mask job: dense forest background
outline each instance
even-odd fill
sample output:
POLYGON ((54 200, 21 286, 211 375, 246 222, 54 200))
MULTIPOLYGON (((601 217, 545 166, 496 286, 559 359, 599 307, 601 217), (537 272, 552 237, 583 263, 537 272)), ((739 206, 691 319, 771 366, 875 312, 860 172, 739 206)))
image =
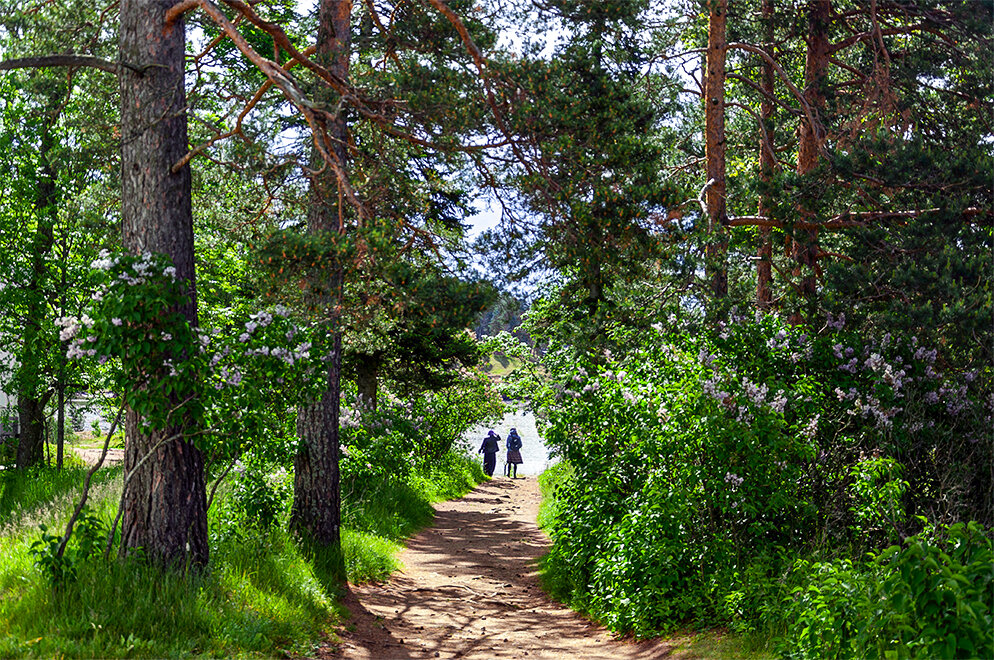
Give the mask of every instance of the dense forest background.
MULTIPOLYGON (((994 319, 991 284, 994 231, 994 96, 991 55, 994 5, 986 0, 775 1, 552 0, 540 2, 321 0, 312 8, 284 1, 0 2, 0 343, 3 388, 17 399, 2 423, 20 432, 0 449, 12 469, 39 469, 51 437, 63 467, 66 401, 80 393, 105 397, 106 417, 125 430, 123 486, 103 534, 106 550, 164 565, 208 566, 221 547, 215 491, 236 478, 228 516, 259 516, 284 527, 331 584, 348 574, 341 533, 348 498, 379 479, 421 483, 441 465, 455 465, 463 432, 500 415, 508 398, 532 407, 561 463, 546 479, 554 486, 547 571, 552 593, 619 630, 652 636, 689 623, 768 635, 791 657, 991 656, 991 526, 994 521, 994 319), (495 351, 515 368, 498 382, 483 371, 495 351), (473 216, 487 206, 501 217, 491 229, 473 233, 473 216)), ((84 499, 37 559, 59 581, 72 574, 74 524, 93 530, 84 499)))

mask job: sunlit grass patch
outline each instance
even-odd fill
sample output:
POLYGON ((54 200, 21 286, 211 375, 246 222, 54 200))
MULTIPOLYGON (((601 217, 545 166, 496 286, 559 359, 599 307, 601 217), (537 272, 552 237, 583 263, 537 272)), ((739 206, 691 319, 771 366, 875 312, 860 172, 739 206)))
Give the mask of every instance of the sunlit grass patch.
MULTIPOLYGON (((0 535, 7 536, 23 527, 37 528, 37 524, 69 513, 78 499, 88 469, 79 465, 60 470, 42 467, 25 470, 0 470, 0 535)), ((99 470, 94 476, 91 488, 100 488, 119 477, 120 468, 99 470)))
POLYGON ((348 577, 350 582, 355 583, 384 579, 400 567, 400 563, 396 559, 396 554, 404 547, 396 542, 368 533, 344 528, 342 535, 342 543, 348 577))
POLYGON ((759 635, 739 635, 719 629, 671 637, 677 642, 674 649, 674 657, 683 660, 770 660, 779 656, 771 650, 770 638, 759 635))
MULTIPOLYGON (((0 657, 266 657, 310 654, 342 616, 335 586, 323 578, 315 562, 286 529, 291 493, 278 488, 266 495, 284 499, 272 524, 249 519, 239 499, 247 495, 234 486, 235 474, 220 488, 209 514, 211 557, 206 570, 165 570, 136 559, 94 557, 76 560, 76 577, 55 586, 36 562, 29 545, 41 535, 37 524, 47 524, 50 533, 60 534, 76 503, 85 471, 46 472, 32 483, 24 477, 8 476, 6 496, 21 498, 6 508, 0 539, 0 657)), ((348 578, 353 582, 383 579, 400 567, 396 559, 402 540, 430 523, 434 514, 430 502, 444 494, 462 494, 476 484, 473 461, 447 458, 429 474, 412 480, 385 479, 361 484, 344 493, 342 543, 348 578)), ((121 470, 117 468, 97 471, 90 496, 90 509, 109 528, 120 496, 121 470)))

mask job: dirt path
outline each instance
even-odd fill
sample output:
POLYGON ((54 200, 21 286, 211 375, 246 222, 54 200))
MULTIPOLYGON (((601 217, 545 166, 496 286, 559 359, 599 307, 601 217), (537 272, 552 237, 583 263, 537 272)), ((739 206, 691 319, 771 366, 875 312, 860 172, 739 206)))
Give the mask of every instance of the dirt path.
MULTIPOLYGON (((102 450, 101 448, 89 447, 78 448, 72 447, 69 449, 76 454, 85 462, 90 466, 95 465, 99 460, 102 450)), ((102 465, 107 467, 123 463, 124 457, 124 449, 116 448, 108 448, 107 454, 102 465)))
POLYGON ((483 484, 462 499, 438 504, 434 526, 413 537, 399 558, 406 568, 385 583, 354 586, 345 601, 353 615, 341 632, 342 643, 334 657, 377 660, 425 658, 653 659, 672 656, 673 646, 659 641, 637 643, 614 639, 607 631, 562 606, 550 601, 538 584, 536 561, 550 543, 535 523, 541 493, 535 477, 511 481, 502 477, 483 484))

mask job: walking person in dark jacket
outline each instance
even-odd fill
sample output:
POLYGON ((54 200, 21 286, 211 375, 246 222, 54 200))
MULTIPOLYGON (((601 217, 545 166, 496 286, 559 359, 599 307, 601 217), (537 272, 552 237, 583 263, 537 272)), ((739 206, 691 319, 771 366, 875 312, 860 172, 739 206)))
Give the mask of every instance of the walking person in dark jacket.
POLYGON ((507 450, 506 469, 506 475, 512 478, 516 478, 517 474, 517 466, 523 462, 520 451, 522 445, 522 441, 515 428, 512 428, 508 435, 506 443, 507 450), (513 468, 513 477, 512 473, 513 468))
POLYGON ((483 468, 488 477, 492 477, 493 475, 496 463, 496 455, 499 450, 499 445, 501 438, 492 430, 490 430, 488 436, 484 438, 483 442, 478 453, 483 453, 483 468))

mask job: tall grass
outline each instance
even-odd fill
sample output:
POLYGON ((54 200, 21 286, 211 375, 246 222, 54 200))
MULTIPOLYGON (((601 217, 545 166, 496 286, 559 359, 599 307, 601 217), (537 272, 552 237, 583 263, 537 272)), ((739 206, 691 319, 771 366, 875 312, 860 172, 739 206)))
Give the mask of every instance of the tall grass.
MULTIPOLYGON (((165 571, 138 560, 97 557, 78 561, 76 579, 54 586, 35 562, 29 546, 39 537, 38 524, 46 524, 52 532, 60 533, 77 500, 84 470, 2 474, 0 498, 0 657, 176 657, 180 656, 247 657, 310 655, 342 615, 335 601, 337 594, 285 530, 290 501, 289 491, 274 480, 274 493, 281 498, 281 513, 271 525, 248 518, 238 500, 237 475, 232 475, 219 491, 209 514, 211 559, 205 571, 165 571)), ((431 501, 463 494, 483 478, 478 465, 467 458, 447 457, 432 469, 407 478, 343 484, 343 550, 350 582, 381 579, 399 567, 396 558, 403 539, 432 521, 431 501)), ((120 495, 120 468, 98 471, 90 496, 91 510, 109 526, 120 495)))
POLYGON ((342 496, 343 510, 343 549, 349 581, 355 583, 381 579, 399 567, 394 555, 402 548, 399 542, 431 523, 434 513, 430 503, 462 496, 483 480, 485 476, 479 463, 462 454, 451 452, 430 467, 414 471, 403 478, 383 477, 372 480, 344 480, 342 496))

